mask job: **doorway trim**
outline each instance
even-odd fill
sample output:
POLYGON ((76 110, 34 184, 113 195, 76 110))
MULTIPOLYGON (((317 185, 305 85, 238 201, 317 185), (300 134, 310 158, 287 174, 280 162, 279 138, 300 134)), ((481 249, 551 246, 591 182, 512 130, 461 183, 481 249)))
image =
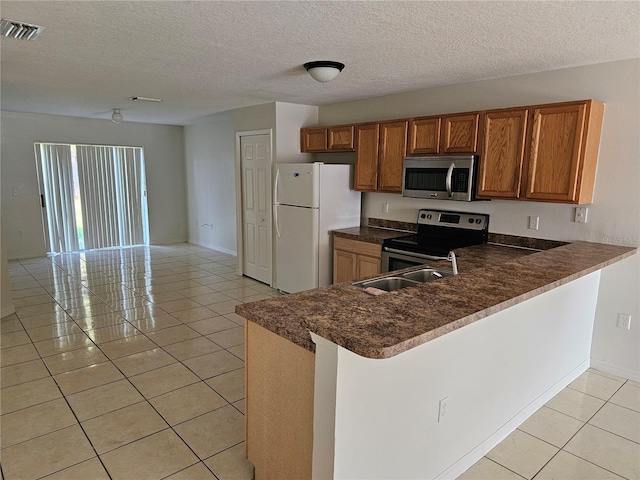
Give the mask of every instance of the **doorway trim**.
MULTIPOLYGON (((235 159, 236 207, 236 240, 237 262, 237 269, 236 273, 239 275, 244 275, 244 239, 243 216, 242 191, 241 139, 242 136, 269 135, 271 166, 270 164, 271 176, 270 188, 268 193, 270 205, 273 206, 273 184, 274 154, 273 129, 261 129, 259 130, 253 130, 236 132, 235 159)), ((272 262, 270 286, 274 286, 274 261, 273 244, 272 242, 271 255, 272 262)), ((273 224, 271 224, 271 231, 273 228, 273 224)))

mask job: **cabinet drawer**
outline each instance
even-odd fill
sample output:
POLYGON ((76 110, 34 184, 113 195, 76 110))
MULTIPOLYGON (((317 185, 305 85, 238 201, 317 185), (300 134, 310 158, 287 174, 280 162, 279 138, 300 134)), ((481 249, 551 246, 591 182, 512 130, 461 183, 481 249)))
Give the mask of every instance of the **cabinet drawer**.
POLYGON ((381 245, 379 244, 372 243, 354 240, 341 237, 334 237, 334 249, 346 251, 371 257, 381 258, 381 245))

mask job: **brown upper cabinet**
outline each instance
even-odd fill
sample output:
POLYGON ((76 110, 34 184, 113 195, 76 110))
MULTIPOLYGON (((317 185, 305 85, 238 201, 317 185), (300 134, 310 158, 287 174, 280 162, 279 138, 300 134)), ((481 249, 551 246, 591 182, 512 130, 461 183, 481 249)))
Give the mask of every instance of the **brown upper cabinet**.
POLYGON ((479 113, 471 113, 469 114, 463 114, 449 115, 442 117, 441 149, 441 153, 467 153, 472 154, 477 153, 478 123, 479 113))
POLYGON ((409 155, 420 154, 438 154, 440 151, 440 139, 441 117, 426 117, 409 120, 409 139, 407 152, 409 155))
POLYGON ((519 198, 520 192, 528 113, 528 109, 517 109, 515 110, 501 110, 484 112, 482 116, 482 132, 480 162, 478 170, 477 197, 494 198, 519 198))
POLYGON ((579 204, 592 202, 593 192, 604 110, 604 104, 590 100, 559 105, 554 105, 532 108, 529 120, 531 124, 527 157, 528 161, 526 189, 524 195, 526 199, 579 204))
POLYGON ((354 125, 341 125, 337 126, 305 128, 301 128, 301 152, 321 152, 350 151, 354 150, 354 125))
POLYGON ((409 155, 442 154, 477 154, 478 126, 479 113, 472 112, 460 114, 432 117, 423 117, 410 120, 409 125, 409 136, 407 152, 409 155))
POLYGON ((395 121, 356 125, 355 130, 356 153, 355 166, 355 182, 354 189, 359 191, 400 193, 402 188, 402 162, 407 150, 407 140, 408 120, 395 121))
POLYGON ((592 202, 596 166, 602 125, 604 104, 591 100, 586 101, 537 106, 525 108, 483 112, 483 131, 477 196, 481 198, 505 198, 579 204, 592 202))
POLYGON ((301 149, 305 152, 355 151, 355 190, 370 192, 401 192, 403 159, 405 155, 462 154, 479 154, 477 197, 582 204, 592 202, 604 107, 602 103, 592 100, 579 101, 426 117, 353 125, 333 126, 301 129, 301 149))
POLYGON ((318 127, 316 128, 302 128, 300 132, 301 138, 301 152, 322 152, 327 151, 327 128, 323 127, 318 127))
POLYGON ((344 126, 328 127, 327 140, 327 149, 330 151, 354 151, 354 125, 346 125, 344 126))

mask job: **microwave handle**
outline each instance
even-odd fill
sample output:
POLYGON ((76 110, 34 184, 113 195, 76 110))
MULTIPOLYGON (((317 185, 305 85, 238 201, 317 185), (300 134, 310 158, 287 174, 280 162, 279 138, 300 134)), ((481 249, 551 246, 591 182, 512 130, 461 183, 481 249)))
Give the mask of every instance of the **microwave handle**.
POLYGON ((449 198, 453 197, 452 196, 452 177, 453 171, 455 167, 455 163, 453 162, 452 161, 448 169, 445 184, 446 190, 449 198))

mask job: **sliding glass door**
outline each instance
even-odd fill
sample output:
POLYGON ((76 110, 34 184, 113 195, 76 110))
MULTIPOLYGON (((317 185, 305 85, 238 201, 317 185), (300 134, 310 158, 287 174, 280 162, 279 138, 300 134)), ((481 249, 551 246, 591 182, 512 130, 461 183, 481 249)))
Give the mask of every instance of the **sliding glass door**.
POLYGON ((136 147, 54 144, 36 143, 35 147, 43 206, 43 224, 49 244, 49 251, 56 253, 90 249, 148 244, 148 216, 143 148, 136 147))

